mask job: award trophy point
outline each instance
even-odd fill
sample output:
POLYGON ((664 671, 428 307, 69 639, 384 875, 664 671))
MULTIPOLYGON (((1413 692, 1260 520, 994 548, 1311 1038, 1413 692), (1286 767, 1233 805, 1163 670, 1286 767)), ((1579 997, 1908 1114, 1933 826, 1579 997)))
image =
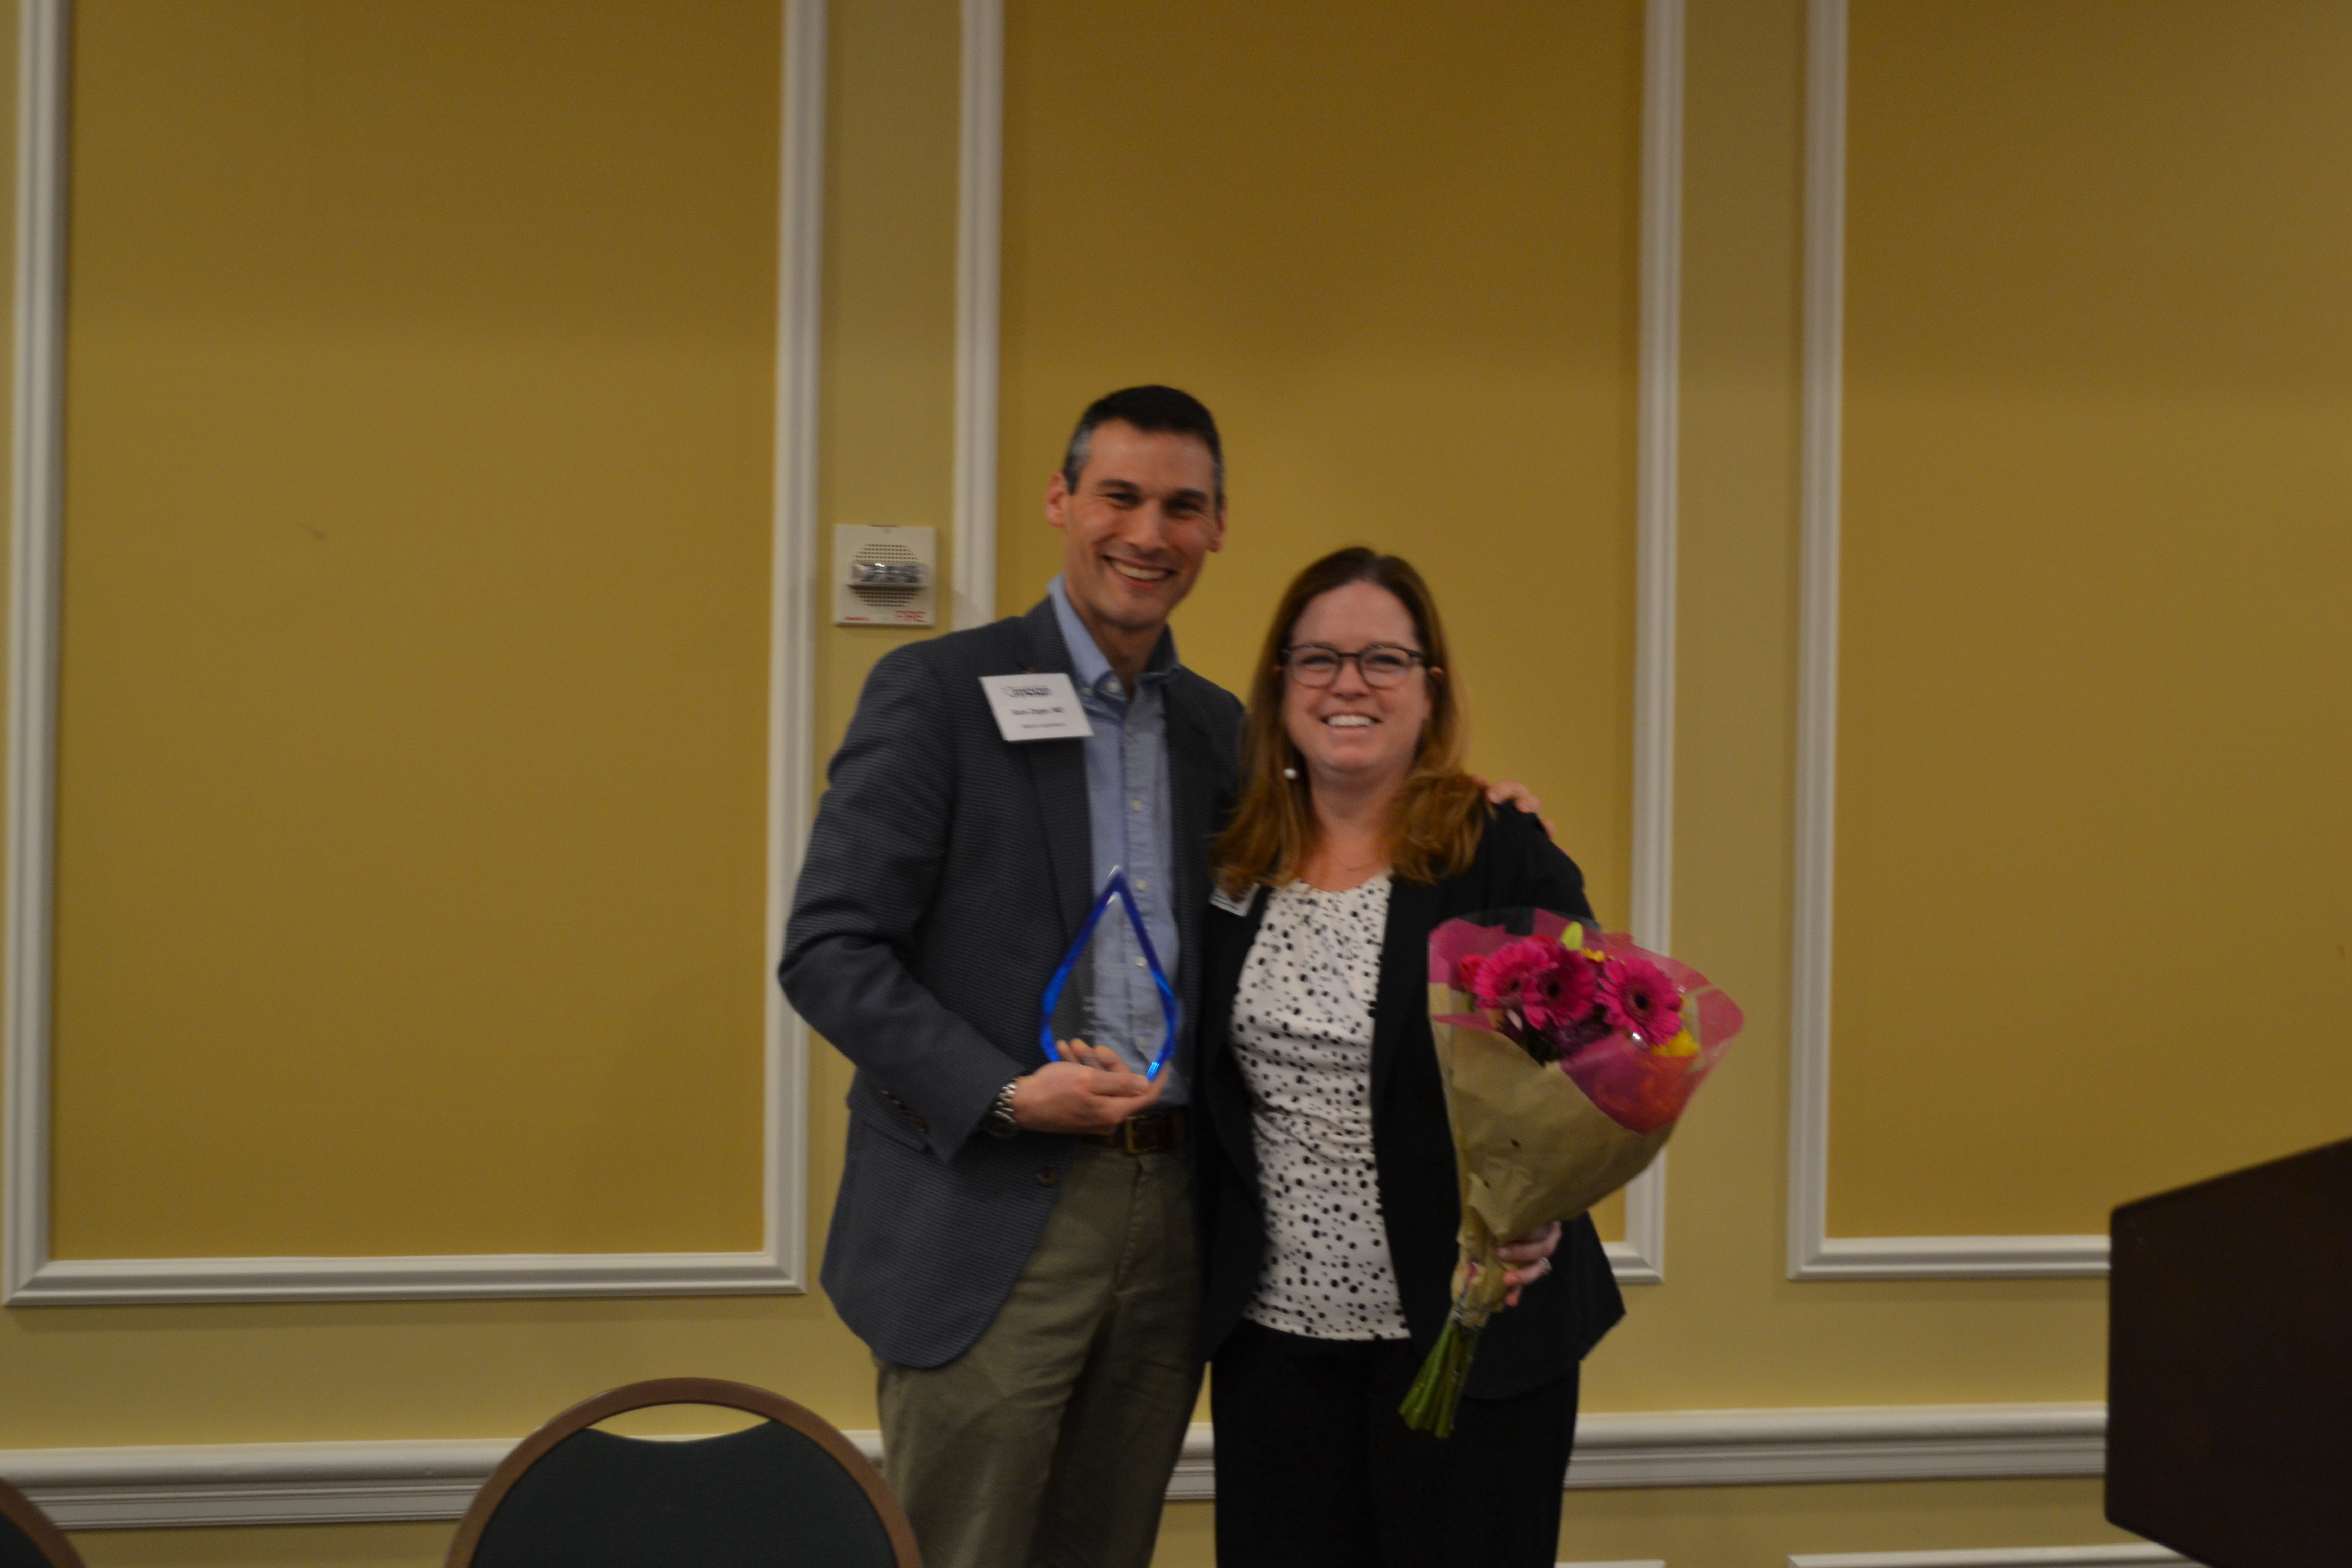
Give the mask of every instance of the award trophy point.
POLYGON ((1040 1040, 1048 1059, 1063 1059, 1058 1042, 1076 1039, 1113 1048, 1131 1062, 1143 1062, 1142 1075, 1155 1080, 1172 1055, 1177 1035, 1178 1007, 1174 992, 1162 968, 1122 867, 1114 867, 1044 993, 1040 1040), (1126 918, 1104 927, 1104 916, 1115 904, 1126 918), (1123 952, 1131 934, 1133 952, 1123 952))

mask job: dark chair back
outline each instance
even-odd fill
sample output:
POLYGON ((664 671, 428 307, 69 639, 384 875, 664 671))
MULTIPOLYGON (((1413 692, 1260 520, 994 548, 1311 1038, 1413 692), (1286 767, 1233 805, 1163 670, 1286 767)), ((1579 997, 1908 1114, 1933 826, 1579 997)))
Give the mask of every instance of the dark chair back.
POLYGON ((0 1479, 0 1568, 83 1568, 83 1563, 76 1551, 37 1505, 6 1481, 0 1479))
POLYGON ((452 1568, 920 1568, 911 1530, 878 1473, 836 1429, 801 1405, 750 1385, 711 1379, 674 1378, 629 1384, 574 1405, 523 1441, 493 1472, 464 1516, 446 1562, 452 1568), (736 1433, 688 1441, 631 1438, 589 1428, 626 1410, 669 1404, 715 1405, 762 1415, 763 1422, 736 1433))

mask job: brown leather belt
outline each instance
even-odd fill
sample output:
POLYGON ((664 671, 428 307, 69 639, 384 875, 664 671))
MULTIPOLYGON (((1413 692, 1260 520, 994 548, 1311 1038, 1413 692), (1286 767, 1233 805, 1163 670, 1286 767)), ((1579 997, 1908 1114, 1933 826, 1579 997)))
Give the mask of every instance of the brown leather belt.
POLYGON ((1131 1153, 1180 1152, 1183 1150, 1187 1111, 1181 1107, 1160 1107, 1129 1117, 1107 1132, 1077 1134, 1080 1142, 1131 1153))

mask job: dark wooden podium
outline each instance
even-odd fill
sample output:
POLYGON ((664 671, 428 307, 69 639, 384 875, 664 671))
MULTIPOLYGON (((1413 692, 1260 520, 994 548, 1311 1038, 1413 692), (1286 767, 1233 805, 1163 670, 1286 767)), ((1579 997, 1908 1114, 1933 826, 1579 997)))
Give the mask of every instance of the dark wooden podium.
POLYGON ((2212 1568, 2336 1568, 2352 1563, 2352 1140, 2119 1206, 2113 1214, 2105 1508, 2108 1520, 2212 1568))

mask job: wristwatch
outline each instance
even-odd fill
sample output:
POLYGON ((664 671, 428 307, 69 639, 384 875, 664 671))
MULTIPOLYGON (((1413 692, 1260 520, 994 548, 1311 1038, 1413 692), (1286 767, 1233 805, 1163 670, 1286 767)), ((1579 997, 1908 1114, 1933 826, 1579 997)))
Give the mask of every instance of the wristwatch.
POLYGON ((981 1124, 991 1135, 1003 1139, 1013 1138, 1019 1130, 1013 1109, 1018 1079, 1005 1083, 984 1115, 981 1124))

